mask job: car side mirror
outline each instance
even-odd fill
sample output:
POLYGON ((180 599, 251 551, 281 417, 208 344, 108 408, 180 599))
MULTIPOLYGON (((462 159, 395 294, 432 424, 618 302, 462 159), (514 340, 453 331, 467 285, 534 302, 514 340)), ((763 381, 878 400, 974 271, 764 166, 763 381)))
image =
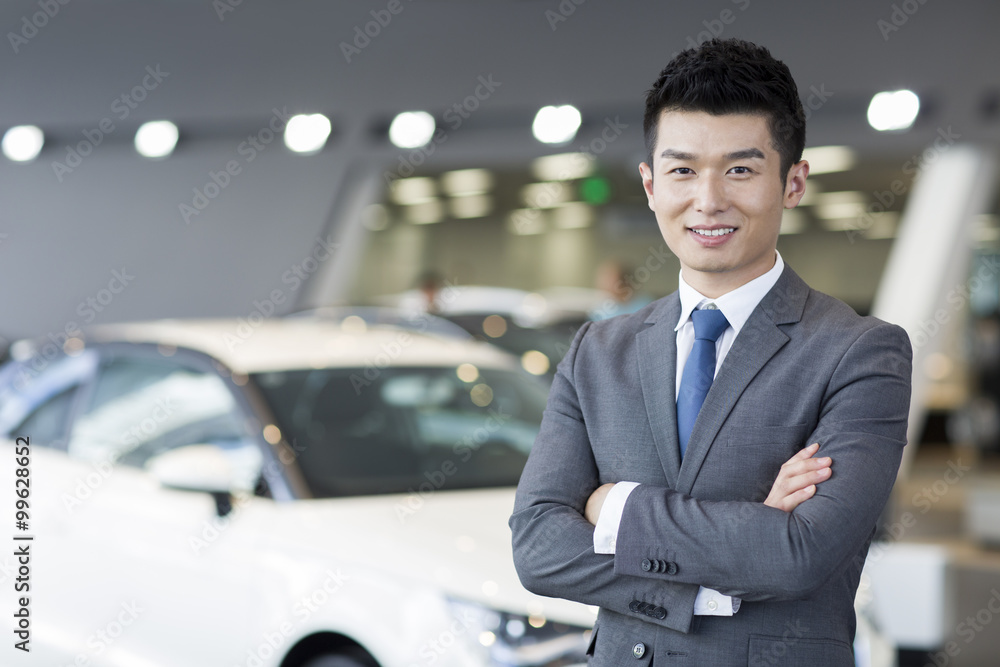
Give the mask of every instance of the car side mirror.
POLYGON ((231 460, 216 446, 205 444, 196 444, 179 447, 150 458, 146 464, 146 469, 166 488, 210 493, 215 499, 219 516, 224 516, 232 510, 231 491, 234 487, 237 476, 231 460))

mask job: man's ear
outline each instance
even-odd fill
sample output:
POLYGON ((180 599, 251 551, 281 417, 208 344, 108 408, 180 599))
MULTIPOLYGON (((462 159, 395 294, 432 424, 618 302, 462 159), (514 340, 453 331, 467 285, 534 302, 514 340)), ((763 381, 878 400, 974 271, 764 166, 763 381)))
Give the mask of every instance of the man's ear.
POLYGON ((801 160, 790 168, 786 178, 783 200, 783 207, 789 209, 794 208, 799 202, 805 193, 806 181, 809 171, 809 163, 805 160, 801 160))
POLYGON ((651 168, 645 161, 639 164, 639 170, 642 181, 643 188, 647 197, 647 203, 650 209, 655 211, 653 193, 653 174, 651 168))

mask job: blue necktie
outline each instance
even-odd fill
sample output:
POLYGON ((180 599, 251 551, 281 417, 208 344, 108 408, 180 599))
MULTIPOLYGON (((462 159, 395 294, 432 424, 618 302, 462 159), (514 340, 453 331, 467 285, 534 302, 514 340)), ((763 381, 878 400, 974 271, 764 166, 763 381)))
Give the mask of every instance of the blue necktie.
POLYGON ((695 341, 684 368, 677 399, 677 421, 681 458, 683 459, 690 436, 697 417, 714 378, 716 363, 716 342, 729 325, 721 310, 707 308, 693 311, 691 315, 695 332, 695 341))

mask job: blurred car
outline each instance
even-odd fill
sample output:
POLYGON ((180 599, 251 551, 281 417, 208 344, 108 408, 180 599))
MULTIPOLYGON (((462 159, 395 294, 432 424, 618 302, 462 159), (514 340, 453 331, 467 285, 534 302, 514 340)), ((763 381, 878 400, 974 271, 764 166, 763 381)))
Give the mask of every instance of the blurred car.
MULTIPOLYGON (((529 292, 516 289, 476 285, 447 286, 437 293, 433 317, 454 323, 479 340, 483 340, 521 357, 523 367, 533 374, 552 376, 558 363, 568 350, 576 331, 590 318, 588 313, 602 303, 603 295, 596 290, 577 288, 555 288, 541 292, 529 292)), ((419 290, 411 290, 403 293, 381 297, 379 302, 405 313, 426 313, 427 295, 419 290)))
MULTIPOLYGON (((30 438, 30 527, 32 536, 31 653, 23 664, 141 666, 352 667, 434 665, 567 665, 583 663, 596 608, 532 595, 522 588, 513 569, 508 524, 516 482, 540 423, 548 385, 520 368, 518 359, 482 343, 356 320, 305 317, 249 322, 245 320, 166 321, 104 326, 57 344, 16 343, 13 360, 0 369, 0 438, 4 457, 14 461, 14 439, 30 438)), ((2 625, 11 637, 16 621, 9 612, 2 625)), ((0 565, 6 573, 14 565, 9 555, 0 565)))

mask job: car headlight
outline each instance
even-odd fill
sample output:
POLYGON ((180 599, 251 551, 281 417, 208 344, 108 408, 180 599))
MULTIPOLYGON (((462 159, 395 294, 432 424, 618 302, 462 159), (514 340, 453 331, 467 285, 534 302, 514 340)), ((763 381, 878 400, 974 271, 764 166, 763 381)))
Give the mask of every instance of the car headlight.
POLYGON ((587 664, 585 652, 589 644, 591 629, 552 621, 541 616, 531 616, 496 610, 476 603, 451 599, 449 603, 455 616, 463 619, 469 631, 466 636, 468 641, 477 645, 483 656, 489 659, 489 664, 499 667, 562 667, 587 664))

